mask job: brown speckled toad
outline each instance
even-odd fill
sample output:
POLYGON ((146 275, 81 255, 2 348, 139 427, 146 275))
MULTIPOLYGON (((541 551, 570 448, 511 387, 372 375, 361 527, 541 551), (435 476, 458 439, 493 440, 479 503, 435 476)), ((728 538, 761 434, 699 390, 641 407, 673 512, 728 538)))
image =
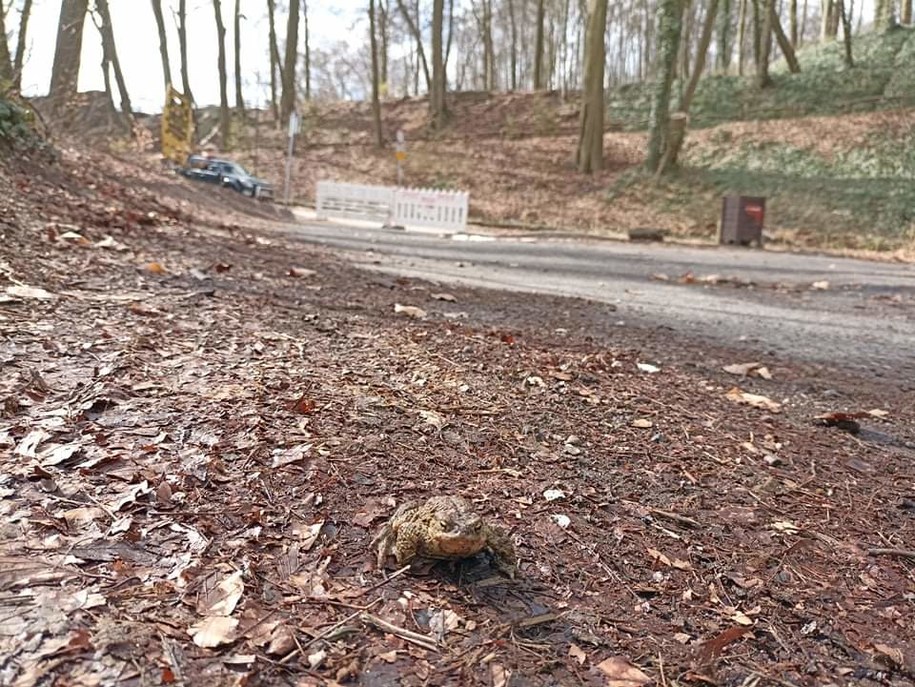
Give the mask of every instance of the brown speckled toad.
POLYGON ((403 503, 374 539, 372 545, 377 547, 377 561, 379 569, 383 568, 385 560, 389 554, 393 553, 399 565, 409 565, 416 557, 449 560, 469 558, 483 551, 490 552, 498 568, 513 578, 515 574, 515 554, 509 537, 503 532, 490 526, 476 513, 468 500, 457 496, 435 496, 421 503, 403 503))

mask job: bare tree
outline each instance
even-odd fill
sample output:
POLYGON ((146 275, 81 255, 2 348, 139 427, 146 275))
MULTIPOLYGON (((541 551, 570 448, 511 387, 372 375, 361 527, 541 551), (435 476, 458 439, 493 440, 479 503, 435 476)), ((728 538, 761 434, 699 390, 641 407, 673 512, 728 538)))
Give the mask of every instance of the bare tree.
POLYGON ((589 174, 603 168, 604 104, 605 41, 607 10, 608 0, 589 0, 587 14, 587 24, 585 46, 585 68, 580 120, 579 140, 576 155, 576 163, 580 172, 589 174))
POLYGON ((838 10, 841 18, 843 29, 843 35, 844 51, 843 56, 844 64, 849 68, 854 67, 854 63, 852 51, 852 37, 851 22, 843 0, 837 0, 838 10))
POLYGON ((544 48, 545 40, 544 36, 545 24, 545 0, 537 0, 535 45, 534 70, 534 90, 541 90, 545 88, 544 69, 544 48))
POLYGON ((275 0, 267 0, 268 12, 268 16, 270 72, 270 81, 271 109, 275 122, 279 125, 278 95, 277 73, 279 70, 280 76, 280 80, 282 83, 282 69, 277 40, 275 17, 275 0))
POLYGON ((370 0, 368 9, 370 38, 371 62, 372 104, 375 144, 380 149, 383 145, 383 138, 381 114, 379 64, 376 31, 376 11, 375 0, 370 0))
POLYGON ((299 19, 299 12, 300 6, 298 0, 292 0, 289 5, 289 11, 287 21, 287 28, 285 52, 285 58, 282 77, 282 92, 280 110, 281 121, 286 122, 295 110, 296 102, 296 73, 299 19))
POLYGON ((23 6, 21 12, 18 34, 16 51, 13 68, 13 87, 17 92, 21 87, 21 79, 25 53, 27 33, 32 4, 32 0, 24 0, 23 6))
POLYGON ((443 48, 444 0, 433 0, 432 39, 432 79, 429 99, 431 124, 434 130, 439 130, 444 126, 446 114, 445 94, 446 90, 444 54, 443 48))
POLYGON ((761 5, 759 13, 761 17, 761 23, 757 38, 756 81, 757 87, 761 89, 769 87, 772 83, 769 71, 771 48, 771 41, 773 30, 773 20, 775 16, 774 5, 774 0, 755 0, 757 5, 761 5))
POLYGON ((901 7, 900 18, 902 24, 909 25, 912 23, 913 15, 913 0, 901 0, 901 7))
POLYGON ((101 21, 99 29, 102 38, 104 61, 109 63, 113 71, 119 94, 121 112, 127 128, 132 131, 133 119, 132 106, 121 67, 116 47, 110 13, 108 4, 108 0, 95 0, 96 7, 101 21))
POLYGON ((187 19, 186 0, 179 0, 178 19, 178 27, 180 58, 180 68, 182 80, 182 86, 184 94, 192 103, 193 101, 189 80, 188 46, 187 33, 187 19))
POLYGON ((799 73, 801 69, 792 44, 783 29, 774 2, 770 2, 769 7, 771 26, 781 51, 785 58, 787 64, 791 73, 799 73))
POLYGON ((423 44, 423 40, 416 21, 415 22, 410 11, 405 4, 403 0, 397 0, 398 7, 415 42, 417 55, 425 77, 427 88, 431 94, 432 88, 432 80, 423 44))
POLYGON ((309 19, 307 0, 302 0, 302 11, 304 22, 304 65, 305 91, 304 95, 307 100, 311 100, 311 51, 310 42, 309 19))
POLYGON ((0 94, 8 87, 12 85, 14 78, 14 69, 11 55, 9 51, 5 21, 6 9, 4 8, 2 0, 0 0, 0 94))
POLYGON ((658 172, 664 155, 668 137, 672 85, 679 48, 682 16, 682 5, 680 0, 661 0, 658 12, 658 28, 657 32, 658 50, 658 69, 655 78, 654 90, 649 118, 650 130, 646 167, 651 172, 658 172))
POLYGON ((731 24, 732 18, 732 4, 731 0, 723 0, 719 5, 719 9, 717 19, 718 23, 717 42, 717 56, 718 68, 725 73, 730 69, 733 49, 732 42, 731 24))
POLYGON ((78 78, 82 48, 83 28, 88 8, 88 0, 63 0, 60 12, 55 53, 53 64, 49 91, 49 95, 55 109, 63 105, 77 93, 78 78))
POLYGON ((236 0, 234 10, 234 67, 235 89, 235 108, 237 113, 244 114, 245 110, 243 95, 243 89, 241 71, 241 22, 242 16, 240 10, 240 4, 241 0, 236 0))
POLYGON ((220 95, 220 116, 219 120, 220 142, 222 150, 227 150, 230 144, 231 123, 227 92, 227 65, 225 43, 225 37, 226 31, 221 12, 221 0, 213 0, 214 13, 217 30, 218 68, 220 95))
POLYGON ((164 82, 166 90, 171 83, 172 84, 166 31, 162 9, 161 0, 151 0, 152 7, 157 27, 159 41, 160 57, 164 82))

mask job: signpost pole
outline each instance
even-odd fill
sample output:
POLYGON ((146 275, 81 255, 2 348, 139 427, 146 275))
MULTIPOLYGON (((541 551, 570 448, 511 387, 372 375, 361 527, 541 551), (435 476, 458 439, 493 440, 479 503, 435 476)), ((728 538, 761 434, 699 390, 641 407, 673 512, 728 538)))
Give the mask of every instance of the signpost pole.
POLYGON ((395 153, 397 176, 397 186, 403 186, 403 162, 406 158, 406 145, 404 132, 399 128, 396 133, 395 153))
POLYGON ((290 204, 292 164, 295 136, 299 127, 299 118, 297 112, 292 112, 289 119, 288 138, 288 144, 285 173, 284 194, 284 201, 286 205, 290 204))

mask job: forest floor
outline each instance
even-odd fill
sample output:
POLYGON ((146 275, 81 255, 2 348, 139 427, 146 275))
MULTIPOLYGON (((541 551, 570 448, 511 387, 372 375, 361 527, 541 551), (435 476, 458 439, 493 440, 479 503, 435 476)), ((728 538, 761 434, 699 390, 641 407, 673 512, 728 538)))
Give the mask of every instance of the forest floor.
POLYGON ((915 400, 900 380, 861 378, 835 367, 765 357, 736 376, 722 367, 749 362, 745 354, 674 339, 664 330, 612 327, 612 305, 455 287, 361 272, 330 253, 286 241, 271 228, 284 212, 124 162, 69 149, 56 167, 22 160, 0 171, 0 399, 0 683, 12 685, 571 685, 905 685, 915 678, 915 483, 915 400), (452 492, 466 496, 489 521, 508 530, 521 558, 518 579, 505 578, 480 559, 387 574, 376 569, 369 540, 401 501, 452 492))

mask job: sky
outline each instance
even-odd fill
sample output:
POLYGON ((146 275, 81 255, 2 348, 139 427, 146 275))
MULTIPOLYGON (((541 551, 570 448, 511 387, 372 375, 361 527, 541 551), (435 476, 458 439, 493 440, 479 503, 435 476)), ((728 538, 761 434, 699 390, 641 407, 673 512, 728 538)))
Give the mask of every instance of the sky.
MULTIPOLYGON (((160 111, 165 98, 157 29, 149 0, 109 0, 116 45, 130 96, 135 109, 147 112, 160 111)), ((196 102, 200 105, 218 104, 219 98, 215 20, 212 0, 187 0, 189 48, 189 78, 196 102)), ((242 65, 244 98, 249 105, 263 105, 269 92, 268 24, 265 0, 242 0, 242 65)), ((34 0, 27 36, 27 49, 22 81, 23 93, 29 96, 46 94, 50 80, 61 0, 34 0)), ((355 36, 361 38, 361 32, 353 32, 354 22, 362 13, 362 0, 310 0, 309 4, 309 29, 313 45, 319 46, 355 36)), ((84 31, 79 90, 103 90, 101 39, 92 20, 88 17, 84 31)), ((180 86, 180 63, 176 21, 177 0, 162 0, 168 35, 173 82, 180 86)), ((229 101, 234 104, 233 48, 234 34, 233 19, 235 0, 220 0, 226 31, 229 101)), ((285 33, 287 0, 278 0, 277 31, 282 37, 285 33)), ((7 18, 7 29, 14 33, 18 27, 20 0, 13 0, 14 6, 7 18)), ((15 48, 15 36, 9 44, 15 48)))

